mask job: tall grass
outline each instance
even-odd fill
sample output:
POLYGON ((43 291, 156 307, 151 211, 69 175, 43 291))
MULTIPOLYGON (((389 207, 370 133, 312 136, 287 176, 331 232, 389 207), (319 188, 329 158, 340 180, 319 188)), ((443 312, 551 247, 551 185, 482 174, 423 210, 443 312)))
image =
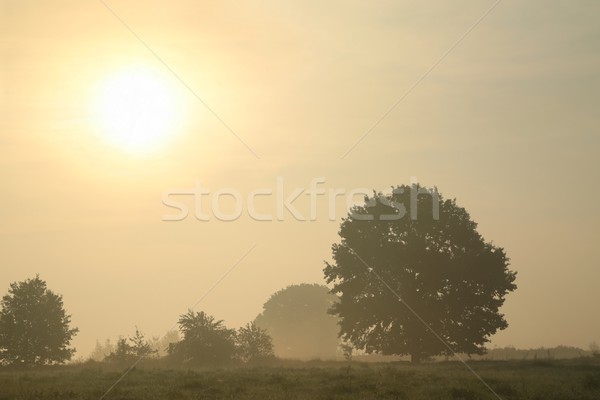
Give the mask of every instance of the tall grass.
MULTIPOLYGON (((461 364, 454 362, 433 363, 416 366, 404 362, 384 363, 368 363, 352 362, 350 369, 347 362, 313 362, 280 361, 272 365, 196 370, 169 368, 157 364, 143 363, 128 374, 107 398, 112 399, 308 399, 465 399, 498 399, 461 364)), ((588 358, 577 360, 550 360, 544 365, 531 361, 474 361, 469 364, 492 388, 503 399, 581 399, 600 400, 600 360, 588 358)), ((0 400, 17 399, 99 399, 106 389, 119 378, 125 367, 92 362, 77 365, 21 370, 0 368, 0 400)))

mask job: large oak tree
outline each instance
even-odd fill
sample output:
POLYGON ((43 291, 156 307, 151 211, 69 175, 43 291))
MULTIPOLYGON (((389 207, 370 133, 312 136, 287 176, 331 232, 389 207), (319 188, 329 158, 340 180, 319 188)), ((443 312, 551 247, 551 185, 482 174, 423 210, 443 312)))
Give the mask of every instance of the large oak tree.
POLYGON ((423 188, 417 185, 394 187, 391 194, 374 193, 366 197, 364 205, 356 206, 342 222, 340 229, 341 242, 332 246, 333 262, 327 263, 323 273, 340 300, 332 308, 331 312, 340 318, 340 334, 344 340, 365 351, 393 355, 409 355, 415 363, 429 356, 454 353, 482 354, 491 335, 509 325, 499 311, 508 293, 516 289, 515 281, 516 273, 509 270, 509 261, 503 248, 486 241, 477 231, 477 225, 464 208, 458 206, 455 200, 445 200, 434 190, 423 188))

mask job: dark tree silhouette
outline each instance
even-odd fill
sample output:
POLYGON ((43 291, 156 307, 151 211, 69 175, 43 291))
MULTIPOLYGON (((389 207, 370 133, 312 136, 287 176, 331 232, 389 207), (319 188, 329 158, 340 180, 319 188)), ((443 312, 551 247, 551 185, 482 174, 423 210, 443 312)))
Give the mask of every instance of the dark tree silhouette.
POLYGON ((115 349, 108 354, 104 359, 104 361, 118 363, 131 363, 136 361, 141 358, 147 358, 145 357, 155 356, 157 352, 145 338, 142 332, 137 327, 134 336, 127 338, 119 337, 115 349))
POLYGON ((62 296, 54 293, 47 288, 46 282, 37 277, 20 282, 11 283, 8 293, 1 299, 0 324, 0 362, 7 364, 29 366, 62 363, 71 359, 75 349, 68 348, 74 335, 78 332, 78 328, 70 328, 70 316, 64 311, 62 296))
POLYGON ((490 335, 509 326, 499 310, 504 302, 506 294, 516 289, 514 282, 517 273, 508 270, 509 262, 504 250, 485 241, 476 229, 477 225, 464 208, 459 207, 454 200, 444 200, 433 190, 414 185, 395 187, 391 196, 378 193, 365 197, 365 204, 352 209, 348 217, 342 221, 340 231, 341 243, 332 245, 334 263, 327 263, 324 272, 327 282, 334 285, 332 292, 340 295, 340 301, 333 306, 331 312, 340 318, 341 337, 367 353, 377 352, 392 355, 410 355, 414 363, 430 356, 460 352, 471 354, 483 354, 490 335), (453 350, 448 349, 440 338, 453 350))
POLYGON ((313 284, 300 284, 290 286, 273 294, 263 307, 263 311, 255 320, 256 325, 267 330, 273 341, 275 354, 279 357, 286 358, 310 359, 317 358, 336 358, 338 343, 338 332, 337 319, 328 313, 328 309, 337 301, 337 297, 331 294, 329 288, 323 285, 313 284))
POLYGON ((236 355, 235 330, 226 328, 221 320, 215 320, 215 318, 203 312, 196 312, 190 310, 185 314, 180 316, 179 323, 180 331, 183 337, 182 340, 169 346, 169 355, 174 361, 194 365, 206 365, 215 366, 228 364, 234 360, 236 355))
POLYGON ((136 361, 136 357, 133 350, 132 345, 129 344, 128 339, 123 337, 119 337, 116 345, 113 351, 104 358, 103 361, 111 363, 115 363, 122 364, 132 363, 136 361))
POLYGON ((238 354, 241 360, 248 363, 254 363, 271 359, 274 357, 272 338, 268 334, 266 330, 259 328, 253 321, 240 328, 237 333, 238 354))
POLYGON ((136 357, 147 357, 155 355, 157 352, 145 338, 142 332, 136 327, 136 330, 134 336, 129 338, 131 345, 132 350, 136 357))

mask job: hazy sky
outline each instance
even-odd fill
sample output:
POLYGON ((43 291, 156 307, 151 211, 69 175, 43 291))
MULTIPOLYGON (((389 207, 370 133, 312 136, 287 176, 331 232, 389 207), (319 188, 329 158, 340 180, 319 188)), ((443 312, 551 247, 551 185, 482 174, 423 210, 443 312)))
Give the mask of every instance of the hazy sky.
MULTIPOLYGON (((113 10, 261 159, 257 159, 112 13, 99 1, 41 1, 0 0, 0 108, 0 292, 4 295, 9 283, 39 274, 59 293, 80 332, 74 342, 81 356, 92 350, 96 339, 132 334, 136 325, 150 336, 162 334, 250 249, 254 248, 198 307, 236 327, 254 318, 271 293, 292 283, 323 282, 322 269, 344 213, 344 201, 337 201, 337 221, 327 220, 327 197, 319 198, 316 221, 297 221, 287 212, 284 221, 254 221, 246 215, 233 222, 194 220, 163 222, 162 216, 173 213, 160 200, 167 190, 193 188, 197 180, 212 190, 232 187, 245 196, 255 189, 276 188, 277 176, 283 177, 287 194, 295 187, 308 188, 313 178, 325 177, 323 188, 373 188, 381 191, 416 177, 423 185, 436 186, 447 197, 454 198, 471 213, 484 237, 505 248, 518 275, 518 290, 509 296, 504 309, 510 328, 494 337, 493 345, 527 347, 565 344, 586 347, 593 340, 600 341, 598 243, 600 191, 597 186, 600 114, 600 3, 593 1, 502 1, 348 156, 341 158, 380 117, 484 14, 493 1, 302 1, 140 1, 106 0, 113 10), (91 116, 101 83, 134 64, 160 73, 181 104, 178 127, 157 152, 136 155, 108 141, 91 116)), ((275 214, 274 198, 265 196, 255 203, 260 212, 275 214)), ((294 204, 308 216, 308 197, 304 196, 294 204)), ((231 198, 224 199, 223 210, 232 211, 231 198)))

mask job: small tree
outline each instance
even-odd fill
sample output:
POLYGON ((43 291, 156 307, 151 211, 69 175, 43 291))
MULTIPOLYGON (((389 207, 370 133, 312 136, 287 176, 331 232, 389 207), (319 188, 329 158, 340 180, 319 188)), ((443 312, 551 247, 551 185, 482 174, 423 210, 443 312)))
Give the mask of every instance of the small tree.
POLYGON ((104 361, 111 363, 120 363, 118 364, 127 363, 131 363, 135 361, 135 355, 132 346, 128 343, 128 339, 123 337, 119 337, 116 344, 115 348, 109 355, 105 357, 104 361))
POLYGON ((274 357, 273 346, 272 340, 266 330, 260 328, 253 322, 251 322, 242 327, 238 330, 237 337, 238 350, 241 360, 248 363, 252 363, 267 360, 274 357))
POLYGON ((209 365, 211 366, 228 364, 234 360, 236 353, 236 331, 225 327, 222 320, 215 320, 215 318, 203 312, 196 312, 190 310, 179 318, 179 325, 183 338, 181 341, 170 345, 169 350, 170 356, 176 361, 193 365, 209 365))
POLYGON ((123 363, 130 363, 142 358, 149 357, 156 354, 156 350, 154 350, 141 331, 136 327, 135 336, 127 338, 119 337, 115 348, 104 360, 108 362, 123 363))
POLYGON ((131 347, 133 354, 137 357, 148 357, 153 355, 157 353, 157 352, 145 338, 141 331, 136 327, 135 335, 128 340, 132 343, 131 347))
POLYGON ((0 363, 29 366, 62 363, 71 359, 75 349, 69 348, 71 340, 78 333, 78 328, 70 328, 71 317, 65 312, 61 295, 56 294, 47 288, 46 282, 37 277, 20 282, 11 283, 8 293, 0 301, 1 308, 0 315, 0 363))

